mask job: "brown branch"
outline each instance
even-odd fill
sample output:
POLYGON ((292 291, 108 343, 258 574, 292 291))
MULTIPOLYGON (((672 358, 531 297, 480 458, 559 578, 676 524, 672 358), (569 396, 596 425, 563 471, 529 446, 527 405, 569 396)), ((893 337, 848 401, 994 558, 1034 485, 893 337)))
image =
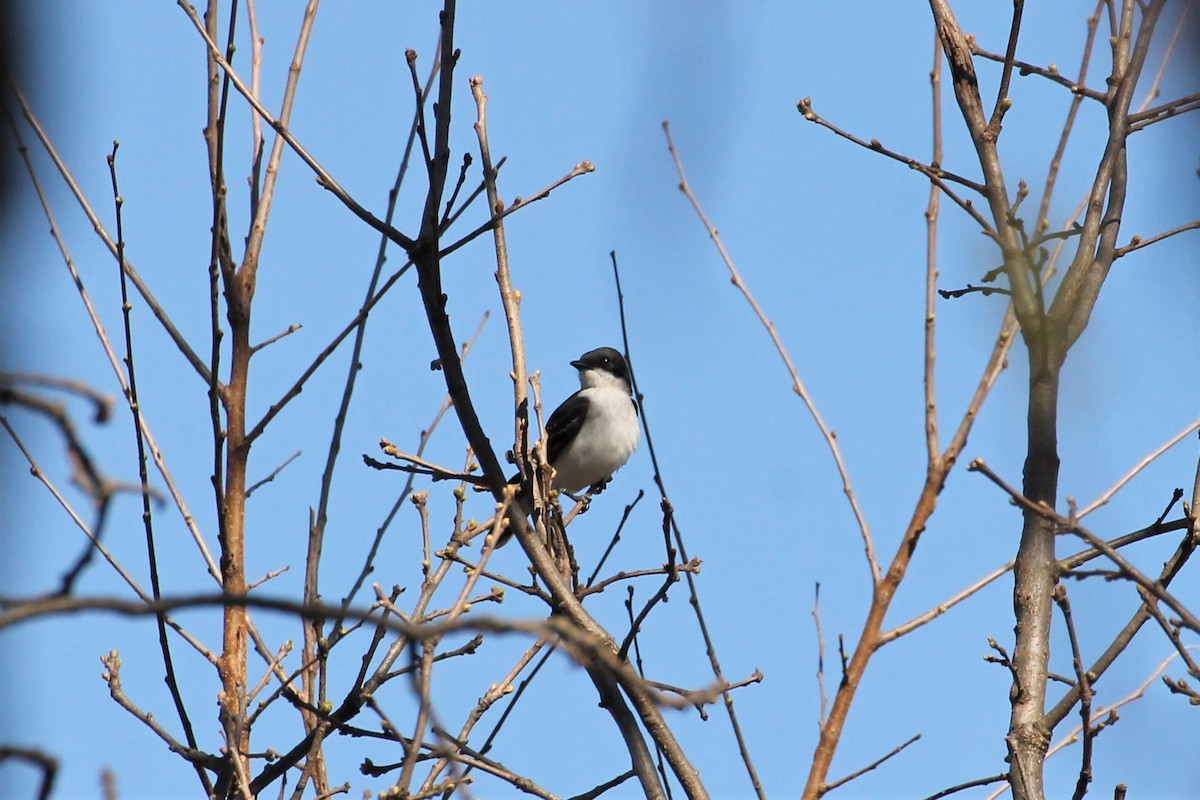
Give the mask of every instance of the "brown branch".
POLYGON ((1013 11, 1007 47, 1006 52, 1002 60, 1003 68, 996 99, 988 126, 988 130, 993 137, 998 137, 1001 131, 1003 117, 1012 104, 1008 92, 1015 60, 1016 48, 1019 36, 1024 6, 1024 0, 1013 0, 1013 11))
POLYGON ((1200 228, 1200 220, 1195 220, 1169 230, 1144 239, 1140 236, 1133 236, 1128 245, 1114 249, 1114 259, 1122 257, 1130 253, 1168 238, 1184 232, 1200 228))
MULTIPOLYGON (((1084 85, 1082 80, 1072 80, 1062 75, 1053 65, 1046 67, 1019 60, 1013 58, 1012 63, 1021 76, 1035 75, 1049 80, 1068 89, 1078 97, 1084 97, 1103 103, 1105 99, 1105 94, 1089 88, 1084 85)), ((972 54, 991 61, 1006 63, 1006 55, 987 51, 979 46, 973 38, 970 42, 972 54)))
POLYGON ((527 468, 529 460, 529 426, 526 361, 523 334, 519 312, 519 295, 513 288, 509 267, 506 234, 501 214, 504 210, 497 184, 497 171, 493 165, 487 129, 487 97, 483 90, 483 80, 480 75, 470 78, 470 87, 477 111, 474 126, 478 143, 492 229, 496 267, 495 277, 504 311, 511 351, 514 411, 514 453, 518 469, 524 477, 523 490, 536 499, 541 499, 540 487, 533 487, 532 474, 527 468))
MULTIPOLYGON (((940 189, 932 182, 925 214, 926 224, 926 265, 923 386, 925 403, 924 416, 927 461, 932 464, 940 453, 938 426, 936 382, 936 286, 938 277, 937 260, 937 236, 940 206, 940 189)), ((931 94, 932 150, 931 157, 932 163, 940 163, 943 158, 942 89, 942 56, 940 48, 935 38, 933 64, 929 74, 931 94)))
POLYGON ((985 185, 944 169, 938 165, 925 163, 884 146, 877 139, 865 140, 833 124, 815 112, 810 98, 805 98, 798 102, 797 109, 805 119, 829 130, 839 136, 846 139, 863 148, 880 154, 904 164, 914 170, 920 172, 944 190, 944 180, 956 183, 982 195, 987 191, 985 185))
POLYGON ((626 661, 629 650, 641 628, 643 622, 655 606, 666 601, 668 591, 679 579, 679 571, 676 561, 677 550, 670 543, 671 520, 674 513, 669 501, 665 498, 661 501, 663 512, 662 530, 667 543, 668 561, 664 567, 665 577, 659 588, 645 604, 637 616, 631 619, 629 631, 618 650, 618 658, 626 661))
POLYGON ((594 165, 588 160, 576 164, 571 170, 542 189, 527 197, 518 197, 505 207, 502 202, 498 201, 500 207, 494 211, 491 219, 442 249, 439 254, 442 257, 448 256, 481 235, 493 229, 497 223, 512 214, 540 200, 547 198, 554 190, 575 178, 595 171, 594 165))
POLYGON ((880 636, 883 643, 887 643, 908 633, 939 617, 952 608, 992 583, 1012 570, 1014 562, 1010 561, 1004 565, 998 568, 928 611, 910 620, 887 631, 882 632, 880 636))
MULTIPOLYGON (((138 719, 166 744, 171 751, 180 755, 197 767, 216 772, 223 768, 223 759, 179 742, 149 713, 138 708, 124 693, 120 678, 121 661, 116 651, 112 651, 101 659, 106 671, 101 676, 108 686, 112 699, 138 719)), ((155 613, 165 613, 161 609, 155 613)))
POLYGON ((317 176, 319 184, 330 191, 357 217, 407 251, 415 245, 414 240, 374 216, 350 196, 341 186, 294 137, 287 129, 286 125, 275 118, 258 99, 255 93, 248 88, 221 52, 192 7, 184 0, 178 0, 178 4, 192 22, 208 47, 210 56, 227 76, 234 87, 254 110, 309 167, 317 176))
MULTIPOLYGON (((1096 660, 1087 671, 1094 685, 1108 668, 1126 648, 1151 615, 1148 606, 1143 602, 1126 625, 1118 633, 1108 647, 1096 660)), ((1166 587, 1178 573, 1194 551, 1196 544, 1190 534, 1186 534, 1172 557, 1166 562, 1157 582, 1166 587)), ((1044 720, 1047 729, 1052 730, 1064 719, 1079 699, 1079 687, 1075 686, 1051 709, 1047 713, 1044 720)))
POLYGON ((816 677, 820 701, 820 708, 817 722, 818 730, 823 729, 827 715, 828 702, 825 685, 824 674, 824 665, 825 645, 821 623, 820 612, 820 582, 815 584, 814 603, 812 614, 814 621, 817 640, 817 668, 816 677))
MULTIPOLYGON (((1172 653, 1132 692, 1125 697, 1107 706, 1097 709, 1092 713, 1089 724, 1097 731, 1115 722, 1117 718, 1116 710, 1143 697, 1145 692, 1158 678, 1177 655, 1172 653)), ((1082 725, 1076 727, 1060 740, 1048 749, 1047 758, 1053 756, 1078 740, 1078 736, 1082 730, 1082 725)), ((1001 792, 996 792, 991 797, 997 797, 1001 792)))
POLYGON ((1080 714, 1082 722, 1083 742, 1080 771, 1072 800, 1082 800, 1092 779, 1092 759, 1093 745, 1097 730, 1091 726, 1091 702, 1093 695, 1090 676, 1083 666, 1082 658, 1070 603, 1065 587, 1060 583, 1054 588, 1054 599, 1062 614, 1067 631, 1072 655, 1072 662, 1076 677, 1076 685, 1080 699, 1080 714))
POLYGON ((281 332, 272 336, 256 345, 251 348, 253 353, 256 353, 301 329, 303 325, 294 322, 281 332))
POLYGON ((301 451, 298 450, 285 460, 270 473, 265 477, 256 482, 247 488, 246 493, 247 500, 258 489, 267 484, 274 481, 277 476, 288 466, 301 455, 301 451))
MULTIPOLYGON (((21 109, 23 115, 97 234, 112 254, 117 256, 117 246, 59 153, 18 85, 10 79, 10 85, 21 109)), ((127 259, 123 262, 125 271, 152 313, 184 357, 207 384, 211 379, 209 369, 178 330, 132 264, 127 259)), ((54 222, 43 193, 34 176, 35 186, 44 210, 54 227, 54 222)), ((9 122, 15 133, 23 156, 27 153, 20 141, 17 129, 10 116, 9 122)), ((68 258, 61 238, 56 235, 65 258, 68 258)), ((27 167, 33 177, 32 164, 25 158, 27 167)), ((74 264, 69 262, 71 269, 74 274, 74 264)), ((73 274, 78 284, 79 279, 73 274)))
MULTIPOLYGON (((639 489, 637 495, 633 501, 625 506, 620 520, 607 546, 590 575, 579 590, 581 598, 592 591, 592 588, 608 559, 621 539, 621 534, 633 510, 645 495, 644 489, 639 489)), ((692 559, 689 564, 694 563, 696 567, 695 572, 699 572, 700 559, 692 559)))
MULTIPOLYGON (((114 141, 107 159, 115 208, 117 273, 120 290, 125 352, 123 361, 127 371, 126 400, 131 413, 137 458, 143 522, 151 592, 155 601, 162 596, 150 493, 146 450, 147 444, 142 417, 135 364, 131 315, 132 307, 129 301, 125 255, 123 199, 119 190, 116 160, 119 142, 114 141)), ((165 612, 156 615, 156 625, 166 684, 190 750, 195 751, 198 747, 192 723, 181 693, 168 637, 168 621, 165 612)), ((194 762, 201 785, 211 791, 211 784, 198 763, 194 762)))
POLYGON ((1153 124, 1200 108, 1200 92, 1181 97, 1167 103, 1129 115, 1131 133, 1141 130, 1153 124))
POLYGON ((602 795, 611 789, 615 788, 636 775, 633 770, 629 770, 624 773, 598 785, 592 789, 588 791, 570 798, 567 800, 594 800, 602 795))
POLYGON ((1009 777, 1007 773, 1001 773, 996 775, 964 782, 940 791, 923 799, 926 800, 937 800, 967 789, 986 785, 1000 781, 1007 781, 1009 777))
MULTIPOLYGON (((471 732, 482 717, 495 703, 512 691, 512 684, 524 669, 547 644, 547 639, 541 637, 523 653, 501 681, 490 686, 471 711, 457 735, 451 738, 462 751, 471 732)), ((440 776, 451 764, 451 756, 443 756, 430 770, 429 774, 422 786, 422 790, 428 790, 440 776)), ((490 735, 479 751, 481 758, 490 748, 492 738, 490 735)), ((469 774, 474 766, 468 764, 463 777, 469 774)), ((456 752, 454 759, 459 760, 456 752)), ((554 651, 552 647, 547 655, 554 651)), ((496 733, 494 728, 492 736, 496 733)))
POLYGON ((586 583, 580 590, 579 595, 581 599, 593 594, 602 592, 609 587, 618 583, 639 578, 657 575, 668 575, 673 572, 699 574, 702 561, 696 557, 685 563, 674 565, 666 565, 657 568, 625 571, 621 571, 596 583, 586 583))
MULTIPOLYGON (((284 139, 282 133, 290 123, 299 79, 320 0, 308 0, 304 10, 296 43, 284 87, 279 116, 273 125, 277 132, 267 162, 265 176, 256 198, 241 265, 238 270, 238 278, 248 283, 251 291, 253 286, 273 202, 278 175, 284 149, 284 139)), ((231 71, 226 73, 227 79, 232 79, 231 71)))
POLYGON ((834 460, 846 496, 856 520, 863 543, 866 558, 873 585, 877 585, 881 578, 880 567, 876 556, 869 526, 858 502, 834 432, 829 429, 800 377, 787 349, 773 324, 756 300, 725 248, 716 229, 708 219, 690 186, 679 155, 671 136, 668 122, 664 121, 662 126, 680 182, 679 187, 692 206, 730 273, 733 284, 743 295, 767 332, 791 379, 793 391, 800 397, 819 429, 834 460))
POLYGON ((886 148, 877 140, 866 141, 824 119, 813 110, 810 98, 804 98, 797 105, 798 110, 806 120, 813 122, 862 147, 898 161, 923 174, 932 184, 943 192, 964 211, 976 221, 985 232, 991 232, 991 226, 969 200, 964 199, 951 189, 947 182, 957 183, 981 194, 985 192, 984 185, 943 169, 936 163, 927 165, 906 155, 886 148))
POLYGON ((1110 488, 1104 492, 1094 501, 1076 513, 1076 518, 1080 519, 1109 502, 1114 495, 1150 464, 1185 438, 1189 436, 1200 428, 1200 417, 1184 429, 1145 456, 1110 488))

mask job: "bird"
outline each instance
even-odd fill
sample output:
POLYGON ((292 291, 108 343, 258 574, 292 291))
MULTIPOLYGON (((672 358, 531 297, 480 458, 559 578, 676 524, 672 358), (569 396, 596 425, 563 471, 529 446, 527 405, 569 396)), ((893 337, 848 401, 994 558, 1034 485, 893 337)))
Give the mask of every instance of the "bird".
MULTIPOLYGON (((588 489, 599 491, 628 460, 639 444, 640 432, 637 403, 632 396, 630 372, 626 360, 619 351, 611 347, 599 347, 585 353, 570 363, 578 372, 580 388, 555 409, 546 424, 545 450, 547 461, 553 469, 552 488, 572 494, 588 489)), ((496 546, 503 546, 511 537, 511 531, 505 530, 496 546)))

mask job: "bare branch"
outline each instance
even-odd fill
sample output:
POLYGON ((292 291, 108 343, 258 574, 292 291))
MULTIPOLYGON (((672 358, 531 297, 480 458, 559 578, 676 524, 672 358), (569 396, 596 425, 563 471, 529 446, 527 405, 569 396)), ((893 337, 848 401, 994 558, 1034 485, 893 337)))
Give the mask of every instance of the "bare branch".
MULTIPOLYGON (((1081 81, 1073 81, 1059 73, 1055 66, 1044 67, 1014 58, 1011 62, 1021 76, 1035 75, 1047 79, 1068 89, 1078 97, 1083 97, 1101 102, 1105 100, 1104 94, 1086 87, 1081 81)), ((977 42, 972 39, 970 43, 972 54, 991 61, 1006 63, 1006 55, 990 52, 978 46, 977 42)))
POLYGON ((848 471, 844 463, 835 433, 828 428, 799 375, 784 344, 776 329, 750 291, 724 246, 717 230, 709 221, 692 190, 670 133, 669 123, 663 121, 663 128, 668 147, 680 179, 679 187, 693 207, 730 273, 732 282, 743 295, 770 337, 792 381, 792 389, 802 400, 818 427, 833 457, 846 496, 859 527, 866 557, 873 584, 879 584, 881 574, 869 527, 853 490, 848 471))
MULTIPOLYGON (((10 80, 11 87, 24 116, 99 237, 113 255, 117 256, 117 246, 63 160, 18 85, 10 80)), ((188 362, 207 384, 211 378, 208 368, 178 330, 128 259, 122 261, 124 270, 137 289, 151 311, 188 362)), ((28 158, 18 130, 10 116, 9 123, 18 139, 19 146, 45 213, 52 226, 56 230, 56 223, 28 158)), ((55 236, 77 284, 81 285, 65 247, 63 239, 56 232, 55 236)))
POLYGON ((1181 233, 1200 228, 1200 220, 1195 220, 1169 230, 1144 239, 1140 236, 1133 236, 1127 246, 1115 248, 1114 258, 1118 258, 1140 249, 1181 233))
POLYGON ((1109 502, 1115 494, 1150 464, 1185 438, 1200 429, 1200 417, 1177 434, 1144 457, 1111 487, 1100 495, 1097 499, 1076 513, 1076 518, 1081 519, 1109 502))
POLYGON ((208 46, 210 56, 228 76, 232 84, 254 110, 309 167, 317 176, 320 184, 331 192, 356 216, 405 250, 411 249, 415 243, 412 239, 376 217, 354 200, 340 185, 292 135, 287 129, 285 122, 278 121, 261 103, 255 93, 250 90, 233 69, 209 34, 196 12, 185 0, 178 0, 178 4, 191 21, 208 46))
POLYGON ((835 789, 864 774, 875 769, 883 763, 898 754, 903 750, 920 739, 922 735, 916 734, 902 744, 896 747, 885 755, 864 767, 842 778, 832 782, 823 787, 821 795, 835 789))
POLYGON ((803 98, 798 105, 798 109, 805 118, 860 146, 905 164, 924 175, 935 186, 943 192, 979 224, 983 231, 991 233, 992 227, 978 211, 970 200, 963 199, 949 187, 948 182, 957 183, 983 195, 985 187, 977 182, 944 170, 936 163, 927 165, 915 159, 884 147, 878 140, 873 139, 868 142, 830 123, 813 111, 810 98, 803 98))

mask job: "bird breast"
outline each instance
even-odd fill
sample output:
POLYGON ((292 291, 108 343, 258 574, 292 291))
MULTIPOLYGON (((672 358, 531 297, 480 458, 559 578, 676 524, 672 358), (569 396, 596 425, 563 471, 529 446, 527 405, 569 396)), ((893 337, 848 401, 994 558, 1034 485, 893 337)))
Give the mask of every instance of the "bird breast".
POLYGON ((605 480, 626 463, 638 444, 640 432, 635 406, 629 395, 619 389, 608 387, 594 387, 581 390, 590 405, 587 421, 567 450, 562 453, 554 464, 556 474, 554 486, 572 492, 577 492, 605 480))

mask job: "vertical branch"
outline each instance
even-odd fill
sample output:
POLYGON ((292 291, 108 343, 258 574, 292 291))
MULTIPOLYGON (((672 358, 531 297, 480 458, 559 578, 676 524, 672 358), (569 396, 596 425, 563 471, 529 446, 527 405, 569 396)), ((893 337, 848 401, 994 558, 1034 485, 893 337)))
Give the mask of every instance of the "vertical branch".
MULTIPOLYGON (((285 142, 281 133, 277 130, 268 162, 265 176, 247 240, 241 271, 249 269, 251 292, 253 285, 253 274, 256 269, 264 239, 285 142)), ((306 7, 284 90, 280 113, 276 121, 277 128, 285 128, 289 125, 299 79, 309 39, 319 4, 319 0, 309 0, 306 7)))
MULTIPOLYGON (((229 77, 222 81, 221 92, 217 92, 216 85, 220 75, 219 68, 211 53, 206 53, 206 62, 208 73, 207 116, 204 134, 208 152, 212 205, 212 234, 208 275, 209 289, 210 354, 208 368, 208 397, 213 446, 213 473, 211 479, 214 491, 219 536, 223 536, 226 524, 225 506, 223 500, 225 484, 223 463, 226 435, 222 420, 223 387, 220 382, 221 343, 224 335, 220 320, 220 287, 233 281, 235 266, 228 236, 227 189, 223 168, 229 77)), ((233 56, 237 4, 231 7, 226 50, 226 59, 233 56)), ((214 41, 217 35, 218 17, 215 2, 210 4, 205 16, 206 28, 214 41)))
POLYGON ((1023 13, 1024 0, 1013 0, 1013 12, 1010 27, 1010 31, 1003 68, 1002 75, 988 128, 992 136, 999 136, 1003 117, 1012 104, 1008 93, 1013 69, 1023 13))
MULTIPOLYGON (((935 324, 937 271, 937 235, 940 198, 940 190, 936 183, 931 182, 929 200, 925 214, 926 222, 926 264, 924 352, 925 429, 928 461, 932 464, 940 457, 938 426, 936 385, 936 331, 935 324)), ((934 46, 934 63, 930 72, 932 131, 932 151, 931 164, 939 165, 943 156, 941 94, 942 57, 940 47, 935 37, 934 46)))
MULTIPOLYGON (((132 306, 129 301, 128 284, 125 268, 125 242, 123 236, 123 198, 119 191, 115 158, 120 143, 114 140, 112 150, 107 158, 116 216, 116 241, 118 273, 121 297, 127 380, 125 395, 132 417, 136 447, 142 511, 152 596, 155 601, 161 600, 157 547, 155 543, 148 475, 146 443, 142 428, 141 411, 133 351, 131 314, 132 306)), ((176 675, 167 632, 167 616, 161 611, 156 614, 159 645, 164 664, 165 680, 189 745, 193 750, 198 749, 193 729, 181 695, 176 675)), ((192 764, 206 792, 212 792, 212 785, 208 775, 200 764, 192 764)))
MULTIPOLYGON (((284 141, 277 132, 261 196, 255 212, 241 265, 234 270, 232 263, 222 267, 223 288, 231 336, 229 381, 223 396, 226 415, 225 483, 219 505, 224 521, 220 531, 222 586, 232 596, 246 593, 245 562, 245 511, 248 461, 252 440, 247 437, 246 409, 250 358, 255 350, 250 339, 251 306, 256 286, 257 268, 284 141)), ((246 793, 245 778, 249 773, 249 733, 244 724, 249 617, 243 605, 227 604, 224 610, 222 654, 219 665, 222 682, 221 717, 231 769, 225 780, 235 774, 241 791, 246 793)), ((219 219, 224 193, 220 141, 217 131, 224 119, 218 116, 220 86, 216 79, 219 53, 208 48, 210 165, 219 219)), ((309 0, 285 88, 279 123, 285 129, 290 117, 303 58, 316 13, 317 0, 309 0)), ((204 31, 210 43, 215 40, 217 10, 215 0, 209 4, 204 31)))
MULTIPOLYGON (((264 142, 261 117, 257 114, 251 114, 251 168, 249 177, 250 215, 257 215, 258 202, 261 192, 261 171, 264 142)), ((251 46, 251 80, 249 89, 252 96, 261 99, 261 75, 263 40, 259 33, 256 4, 256 0, 246 0, 247 16, 251 46)), ((226 62, 230 61, 231 52, 226 54, 226 62)))
POLYGON ((1097 730, 1091 726, 1092 695, 1091 680, 1083 665, 1081 652, 1070 603, 1065 587, 1061 583, 1054 586, 1053 599, 1061 611, 1067 631, 1072 655, 1072 661, 1076 677, 1076 684, 1080 697, 1080 710, 1083 742, 1080 773, 1072 800, 1082 800, 1092 779, 1092 762, 1093 743, 1097 730))
MULTIPOLYGON (((1057 420, 1060 374, 1067 351, 1085 327, 1113 258, 1126 184, 1125 142, 1129 131, 1128 109, 1163 0, 1142 4, 1142 23, 1133 46, 1134 0, 1124 1, 1112 39, 1113 65, 1106 102, 1109 114, 1109 138, 1097 168, 1075 257, 1047 312, 1041 299, 1039 277, 1030 265, 1020 228, 1008 200, 996 145, 999 130, 983 125, 978 92, 970 51, 946 0, 929 0, 939 34, 955 77, 956 98, 986 180, 987 196, 1012 293, 1013 304, 1029 354, 1029 398, 1023 494, 1032 504, 1023 510, 1024 524, 1014 570, 1015 647, 1012 660, 1014 681, 1008 743, 1014 796, 1019 800, 1038 800, 1044 796, 1043 764, 1049 740, 1044 714, 1049 653, 1051 594, 1057 578, 1052 521, 1035 509, 1055 507, 1058 481, 1057 420)), ((1021 7, 1016 1, 1004 75, 1010 74, 1021 7)), ((1047 182, 1048 191, 1074 118, 1070 113, 1047 182)), ((1002 91, 996 109, 1002 110, 1005 99, 1002 91)), ((1117 16, 1110 3, 1110 17, 1117 16)))
POLYGON ((1091 190, 1076 254, 1048 312, 1049 322, 1056 336, 1062 339, 1064 349, 1071 346, 1086 327, 1104 281, 1113 262, 1127 185, 1126 140, 1129 134, 1129 111, 1135 89, 1144 67, 1158 18, 1166 0, 1155 0, 1144 4, 1136 40, 1131 49, 1129 42, 1133 0, 1127 0, 1122 18, 1121 31, 1114 46, 1114 58, 1107 104, 1109 121, 1108 137, 1091 190))
MULTIPOLYGON (((512 288, 503 225, 499 218, 504 209, 496 185, 486 127, 486 98, 481 77, 473 77, 471 86, 477 109, 475 128, 478 138, 490 213, 493 218, 497 265, 496 276, 505 310, 513 353, 516 428, 515 433, 519 459, 523 459, 528 443, 528 399, 525 393, 525 363, 522 332, 519 317, 519 294, 512 288)), ((619 684, 602 664, 584 664, 600 696, 600 705, 611 715, 621 734, 631 758, 631 765, 647 798, 665 798, 664 785, 658 778, 650 751, 634 716, 621 693, 619 684)), ((667 755, 689 798, 703 798, 707 795, 694 770, 685 758, 654 704, 641 689, 624 685, 625 689, 660 751, 667 755)), ((625 659, 623 648, 618 657, 625 659)), ((609 639, 605 634, 599 641, 609 639)), ((538 565, 539 575, 544 570, 538 565)))
POLYGON ((1194 482, 1191 504, 1187 510, 1193 541, 1200 542, 1200 463, 1198 463, 1194 482))
MULTIPOLYGON (((639 390, 629 343, 628 328, 626 322, 623 294, 615 251, 610 251, 617 297, 624 352, 629 363, 634 392, 640 407, 640 417, 648 452, 653 468, 653 479, 664 502, 669 498, 655 449, 644 398, 639 390)), ((724 674, 701 604, 694 574, 690 571, 685 571, 684 576, 688 586, 689 598, 705 648, 713 675, 720 686, 727 687, 729 683, 724 674)), ((759 800, 765 800, 765 794, 751 755, 749 746, 738 718, 732 694, 726 687, 721 692, 723 702, 747 775, 759 800)), ((671 515, 671 526, 675 544, 683 561, 689 561, 686 546, 675 516, 671 515)), ((587 582, 592 583, 594 577, 587 582)))
MULTIPOLYGON (((305 615, 302 621, 303 639, 302 657, 304 666, 301 673, 302 695, 309 705, 322 708, 326 699, 324 691, 327 650, 324 640, 324 618, 314 615, 305 615)), ((306 708, 302 708, 301 713, 305 730, 314 739, 304 766, 304 775, 312 779, 315 793, 319 796, 328 791, 328 780, 321 746, 327 729, 319 716, 306 708)), ((319 572, 323 538, 320 518, 309 508, 309 530, 306 554, 303 597, 306 604, 320 603, 319 572)))
MULTIPOLYGON (((252 351, 250 339, 250 307, 254 283, 254 271, 234 270, 231 265, 223 270, 223 289, 231 335, 230 376, 223 399, 226 415, 225 481, 218 508, 223 521, 219 532, 222 587, 226 593, 237 596, 246 593, 245 560, 245 493, 247 486, 247 464, 250 444, 246 438, 246 405, 249 362, 252 351)), ((224 733, 227 766, 218 789, 228 793, 234 780, 242 787, 249 772, 249 736, 243 724, 245 691, 247 687, 247 649, 248 621, 246 607, 232 603, 224 605, 222 651, 218 667, 223 687, 219 696, 221 725, 224 733)), ((210 110, 214 107, 213 96, 220 94, 219 82, 209 80, 210 110)), ((209 26, 215 26, 216 4, 213 0, 206 16, 209 26)), ((219 184, 213 191, 220 196, 219 184)))
POLYGON ((512 286, 509 269, 503 217, 504 204, 499 196, 487 132, 487 97, 483 90, 483 77, 471 77, 470 84, 477 109, 477 119, 474 126, 478 139, 489 210, 492 219, 497 268, 495 275, 504 309, 512 351, 515 413, 514 428, 515 455, 522 470, 527 469, 526 456, 528 452, 529 426, 526 363, 522 330, 519 314, 520 295, 512 286))
MULTIPOLYGON (((1062 129, 1058 144, 1049 166, 1034 229, 1034 239, 1040 239, 1049 227, 1049 209, 1062 159, 1079 110, 1085 98, 1083 92, 1073 94, 1067 117, 1062 129)), ((1085 41, 1079 70, 1074 84, 1078 86, 1085 85, 1101 12, 1105 0, 1097 0, 1097 5, 1093 13, 1087 20, 1085 41)))
MULTIPOLYGON (((1013 300, 1014 308, 1026 338, 1041 336, 1041 319, 1042 311, 1017 232, 1010 218, 1011 209, 997 146, 998 131, 991 128, 984 113, 970 46, 946 0, 929 0, 936 28, 950 69, 956 100, 972 141, 985 181, 985 196, 996 227, 994 238, 1001 250, 1013 300)), ((1017 34, 1013 32, 1009 38, 1014 42, 1017 34)), ((1019 13, 1019 6, 1014 6, 1015 14, 1019 13)))

